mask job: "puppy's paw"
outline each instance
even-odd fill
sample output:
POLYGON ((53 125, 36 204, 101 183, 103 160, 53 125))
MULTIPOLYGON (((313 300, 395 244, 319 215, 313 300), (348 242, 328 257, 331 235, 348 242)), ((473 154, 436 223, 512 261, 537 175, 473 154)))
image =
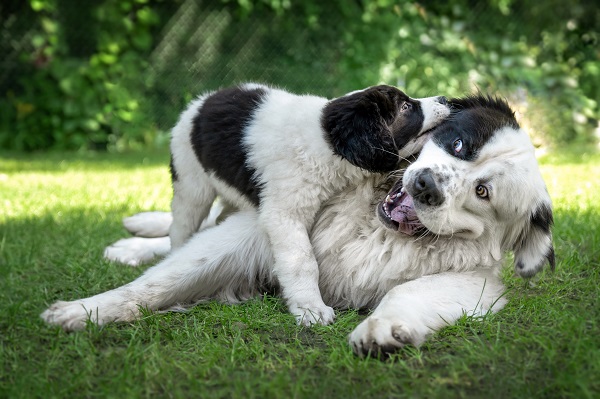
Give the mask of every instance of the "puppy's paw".
POLYGON ((316 324, 327 325, 332 324, 335 318, 334 308, 327 306, 323 303, 321 305, 312 303, 313 304, 301 304, 289 307, 292 314, 294 314, 299 325, 311 326, 316 324))
POLYGON ((94 319, 94 310, 88 310, 82 301, 72 301, 68 302, 62 301, 58 301, 52 305, 40 315, 43 320, 50 324, 60 326, 66 331, 84 330, 87 321, 97 322, 97 311, 94 319))
POLYGON ((170 250, 170 241, 169 237, 150 238, 132 237, 133 238, 122 239, 107 247, 104 252, 104 258, 108 260, 117 262, 131 266, 137 266, 141 264, 149 262, 157 256, 166 255, 170 250))
POLYGON ((390 354, 407 345, 420 346, 425 340, 431 330, 424 325, 417 326, 413 324, 389 318, 381 318, 370 316, 361 323, 355 329, 349 336, 349 342, 355 354, 362 357, 366 356, 381 357, 390 354))
POLYGON ((168 236, 171 223, 172 223, 172 216, 170 212, 142 212, 123 219, 123 224, 126 230, 132 234, 141 237, 146 237, 150 238, 159 237, 164 237, 168 236))

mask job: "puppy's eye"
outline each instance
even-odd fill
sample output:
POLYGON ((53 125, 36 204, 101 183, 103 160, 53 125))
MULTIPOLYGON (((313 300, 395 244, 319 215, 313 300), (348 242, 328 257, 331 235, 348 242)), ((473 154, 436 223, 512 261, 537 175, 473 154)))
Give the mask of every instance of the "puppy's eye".
POLYGON ((489 192, 487 187, 483 185, 478 185, 476 188, 476 194, 479 198, 486 199, 489 197, 489 192))
POLYGON ((411 110, 412 108, 412 104, 407 102, 404 102, 401 107, 401 111, 405 112, 411 110))
POLYGON ((456 154, 460 153, 463 147, 463 143, 461 139, 456 139, 453 143, 453 147, 455 154, 456 154))

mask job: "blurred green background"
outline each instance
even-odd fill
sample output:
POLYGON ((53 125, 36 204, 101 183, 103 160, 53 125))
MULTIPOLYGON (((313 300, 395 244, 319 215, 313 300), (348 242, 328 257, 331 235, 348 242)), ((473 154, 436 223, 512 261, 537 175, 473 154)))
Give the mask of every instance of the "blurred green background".
POLYGON ((52 149, 120 151, 168 145, 168 131, 187 101, 203 91, 249 80, 268 83, 301 93, 308 92, 331 97, 381 82, 399 86, 413 97, 436 95, 458 96, 478 90, 507 97, 538 146, 552 147, 572 143, 595 146, 598 140, 600 85, 600 8, 596 2, 580 0, 395 1, 387 0, 85 0, 1 0, 0 11, 0 148, 8 150, 28 151, 52 149))

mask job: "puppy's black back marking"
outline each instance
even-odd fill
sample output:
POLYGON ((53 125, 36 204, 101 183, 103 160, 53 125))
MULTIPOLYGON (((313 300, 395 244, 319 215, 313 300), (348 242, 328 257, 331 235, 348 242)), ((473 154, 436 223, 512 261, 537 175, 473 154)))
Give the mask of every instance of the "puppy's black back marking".
POLYGON ((209 96, 205 101, 193 121, 193 126, 191 134, 191 142, 195 153, 198 159, 207 172, 214 172, 217 177, 240 191, 253 203, 258 206, 260 187, 255 181, 253 177, 255 170, 247 165, 247 152, 243 145, 244 130, 251 121, 255 111, 261 104, 266 94, 266 90, 259 88, 247 90, 239 87, 234 87, 219 91, 209 96))

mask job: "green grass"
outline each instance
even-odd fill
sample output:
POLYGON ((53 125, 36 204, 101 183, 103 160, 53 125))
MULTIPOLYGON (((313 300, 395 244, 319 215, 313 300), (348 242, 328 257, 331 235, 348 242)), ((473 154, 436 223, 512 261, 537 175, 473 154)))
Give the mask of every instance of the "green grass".
POLYGON ((445 328, 419 349, 406 348, 387 362, 354 357, 345 337, 364 316, 352 311, 339 313, 335 325, 310 329, 297 326, 279 299, 267 296, 236 307, 210 303, 196 307, 188 313, 148 314, 135 323, 98 328, 90 325, 86 331, 69 334, 43 323, 38 315, 53 301, 92 295, 132 280, 143 271, 102 260, 103 247, 124 235, 120 218, 147 209, 168 209, 171 195, 166 154, 90 155, 56 154, 14 155, 5 153, 0 155, 0 397, 209 397, 213 398, 372 397, 592 398, 600 396, 600 318, 599 287, 600 230, 600 156, 591 154, 551 155, 544 158, 542 168, 555 206, 555 244, 558 261, 556 273, 544 272, 533 284, 519 280, 508 267, 504 274, 510 300, 504 311, 480 321, 465 317, 456 325, 445 328))

